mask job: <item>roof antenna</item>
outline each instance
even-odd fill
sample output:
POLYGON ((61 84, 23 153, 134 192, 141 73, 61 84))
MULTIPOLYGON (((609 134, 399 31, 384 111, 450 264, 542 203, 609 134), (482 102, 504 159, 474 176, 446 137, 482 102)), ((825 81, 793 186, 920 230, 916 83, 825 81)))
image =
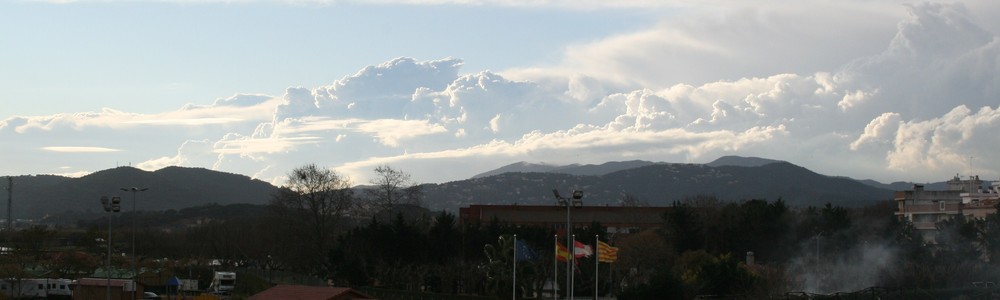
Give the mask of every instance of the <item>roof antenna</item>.
POLYGON ((973 156, 969 156, 969 160, 970 184, 970 188, 969 192, 970 194, 972 193, 976 190, 974 181, 973 180, 973 174, 972 176, 973 170, 973 156))

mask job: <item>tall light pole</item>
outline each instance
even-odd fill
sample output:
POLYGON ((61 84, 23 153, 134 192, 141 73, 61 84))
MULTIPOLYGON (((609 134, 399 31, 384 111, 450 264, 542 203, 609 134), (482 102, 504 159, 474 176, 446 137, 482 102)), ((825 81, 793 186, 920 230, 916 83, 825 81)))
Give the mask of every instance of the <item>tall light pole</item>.
POLYGON ((566 243, 568 258, 567 257, 566 277, 568 290, 567 299, 571 299, 573 290, 573 274, 571 270, 575 259, 574 246, 572 239, 572 234, 571 207, 582 207, 583 203, 582 204, 583 191, 579 190, 574 190, 571 198, 563 198, 557 189, 553 189, 553 192, 558 204, 566 207, 566 243))
POLYGON ((138 282, 138 275, 137 259, 135 251, 136 251, 136 221, 137 217, 136 208, 136 193, 148 190, 148 188, 128 187, 130 188, 121 188, 122 191, 131 192, 133 196, 132 217, 132 244, 131 248, 132 255, 133 277, 134 285, 132 293, 132 300, 136 299, 137 286, 138 282))
POLYGON ((106 195, 100 199, 104 210, 107 212, 108 224, 107 248, 106 287, 106 299, 111 300, 111 279, 110 281, 111 273, 111 249, 112 245, 111 240, 111 214, 112 212, 116 213, 120 211, 120 197, 113 197, 109 199, 106 195))
POLYGON ((8 193, 7 210, 7 223, 6 228, 9 232, 13 230, 12 211, 12 205, 13 183, 13 177, 8 176, 8 185, 6 189, 8 193))

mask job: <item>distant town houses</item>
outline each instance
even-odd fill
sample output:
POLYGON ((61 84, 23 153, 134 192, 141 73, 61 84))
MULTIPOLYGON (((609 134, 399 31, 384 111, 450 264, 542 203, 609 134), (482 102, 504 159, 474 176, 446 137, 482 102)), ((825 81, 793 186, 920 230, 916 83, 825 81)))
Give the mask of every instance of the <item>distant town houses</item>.
POLYGON ((994 182, 988 186, 984 186, 984 181, 980 180, 979 176, 972 176, 968 179, 962 179, 957 175, 947 182, 947 190, 926 190, 923 185, 915 184, 911 190, 901 191, 896 191, 894 197, 897 204, 896 216, 902 220, 907 220, 920 232, 925 242, 933 244, 938 222, 948 220, 960 215, 969 220, 974 219, 981 219, 996 212, 996 206, 1000 199, 1000 182, 994 182))

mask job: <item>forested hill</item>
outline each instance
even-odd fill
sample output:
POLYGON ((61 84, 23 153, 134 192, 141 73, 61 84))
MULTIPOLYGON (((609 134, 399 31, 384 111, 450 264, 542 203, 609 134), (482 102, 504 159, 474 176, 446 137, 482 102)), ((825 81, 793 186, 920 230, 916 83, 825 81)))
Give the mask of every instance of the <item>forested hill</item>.
MULTIPOLYGON (((213 203, 225 205, 235 203, 266 204, 276 189, 272 184, 242 175, 220 172, 199 168, 169 167, 152 172, 130 167, 120 167, 93 173, 79 178, 72 178, 47 175, 14 177, 13 202, 13 218, 38 218, 51 214, 67 212, 104 212, 99 199, 103 196, 122 196, 123 210, 130 211, 132 207, 132 193, 119 190, 130 187, 146 187, 148 191, 136 193, 136 210, 154 211, 192 207, 213 203)), ((0 211, 6 212, 6 207, 0 207, 0 211)))
POLYGON ((559 189, 565 194, 574 189, 585 190, 584 205, 619 205, 625 196, 653 205, 668 205, 674 201, 697 196, 714 196, 724 201, 737 201, 751 199, 775 200, 781 198, 790 206, 820 206, 830 203, 835 205, 852 207, 869 205, 879 201, 891 200, 893 191, 869 186, 849 178, 825 176, 786 162, 777 161, 752 167, 725 165, 713 166, 705 164, 653 164, 600 175, 573 175, 561 173, 511 172, 491 176, 441 184, 425 185, 425 204, 431 209, 453 209, 471 204, 515 204, 534 205, 553 204, 555 200, 551 189, 559 189))
MULTIPOLYGON (((574 189, 584 190, 584 205, 621 205, 622 199, 627 197, 651 205, 668 205, 674 201, 697 196, 714 196, 724 201, 738 201, 750 199, 774 200, 781 198, 790 206, 821 206, 829 202, 835 205, 853 207, 892 199, 892 190, 870 186, 849 178, 825 176, 786 162, 756 159, 751 161, 727 158, 708 164, 678 164, 635 161, 597 165, 578 165, 549 172, 499 172, 495 175, 445 183, 424 185, 424 204, 428 209, 453 211, 471 204, 512 204, 539 205, 555 203, 552 189, 558 189, 566 195, 574 189)), ((259 205, 267 203, 278 187, 246 176, 197 168, 169 167, 152 172, 129 167, 120 167, 101 171, 79 178, 71 178, 47 175, 14 177, 14 218, 39 218, 49 215, 66 213, 88 215, 103 213, 99 200, 101 196, 122 196, 124 210, 131 210, 132 193, 119 190, 124 187, 148 187, 148 191, 138 193, 136 208, 140 211, 158 211, 201 206, 213 203, 223 205, 238 203, 259 205)), ((0 212, 7 212, 1 204, 0 212)))

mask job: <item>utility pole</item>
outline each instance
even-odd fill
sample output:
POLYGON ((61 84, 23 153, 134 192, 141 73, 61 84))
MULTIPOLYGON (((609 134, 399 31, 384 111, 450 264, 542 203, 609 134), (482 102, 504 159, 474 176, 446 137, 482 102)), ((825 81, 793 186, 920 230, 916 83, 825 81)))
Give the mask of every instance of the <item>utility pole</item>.
MULTIPOLYGON (((112 300, 111 287, 111 252, 112 246, 111 239, 112 233, 111 226, 112 219, 111 217, 112 213, 116 213, 120 212, 120 197, 113 197, 109 199, 106 195, 101 198, 102 206, 107 213, 108 221, 107 255, 106 284, 106 300, 112 300)), ((134 287, 137 284, 133 283, 134 287)), ((123 290, 124 292, 124 285, 123 290)))
POLYGON ((7 189, 8 193, 7 210, 7 228, 8 232, 13 230, 12 225, 12 198, 13 182, 13 178, 10 176, 8 176, 8 184, 7 189))
MULTIPOLYGON (((132 203, 133 203, 132 210, 132 255, 133 277, 135 284, 138 284, 139 276, 136 252, 135 253, 136 245, 136 221, 137 217, 136 210, 136 193, 148 190, 148 188, 144 187, 140 188, 136 187, 130 187, 128 188, 120 188, 121 191, 132 192, 133 196, 132 203)), ((133 288, 132 295, 132 300, 138 299, 137 296, 137 289, 133 288)))

